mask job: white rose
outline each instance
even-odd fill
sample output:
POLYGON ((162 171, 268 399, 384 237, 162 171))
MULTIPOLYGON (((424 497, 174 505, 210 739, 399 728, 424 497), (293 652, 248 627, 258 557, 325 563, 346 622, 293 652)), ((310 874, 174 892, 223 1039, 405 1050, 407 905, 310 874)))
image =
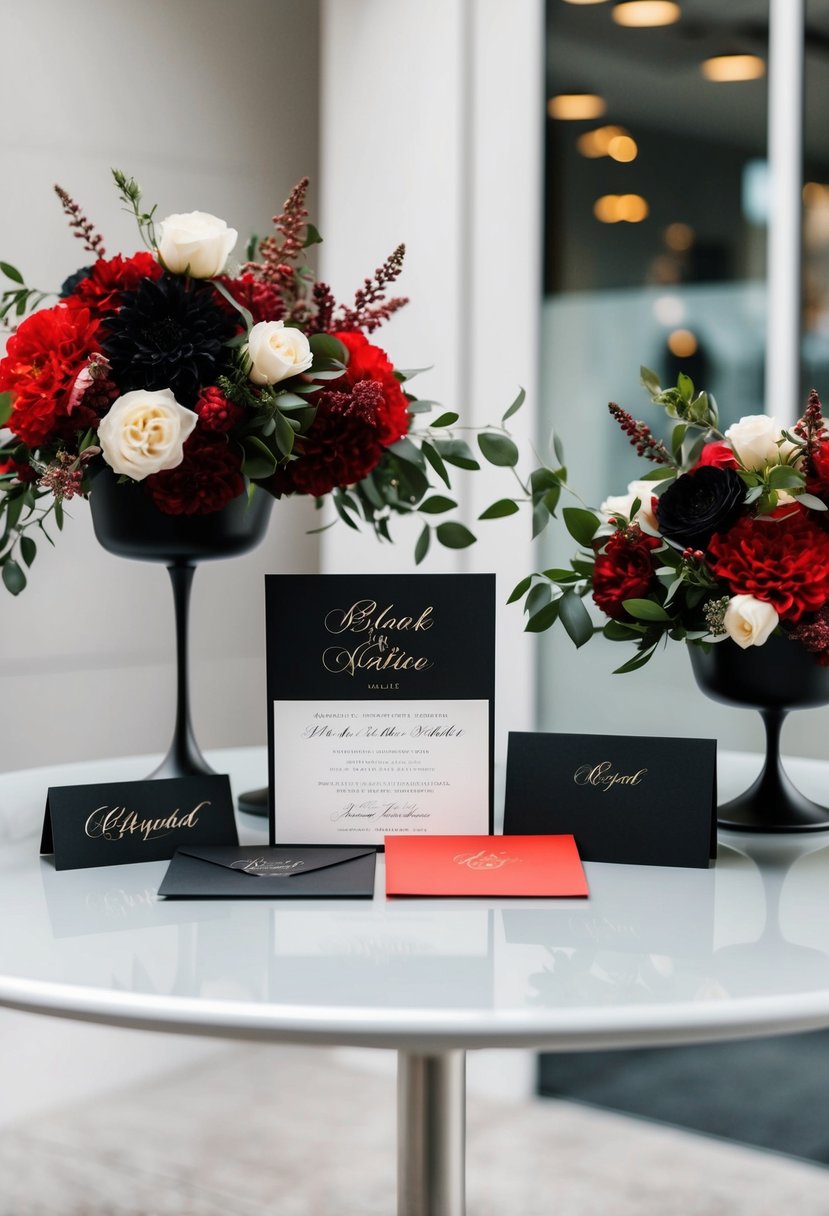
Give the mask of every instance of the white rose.
POLYGON ((723 624, 728 636, 742 648, 763 645, 776 627, 779 619, 777 612, 769 603, 761 601, 750 595, 736 595, 730 599, 725 612, 723 624))
POLYGON ((158 252, 160 260, 170 272, 180 274, 186 271, 194 278, 205 279, 219 275, 223 270, 229 254, 235 245, 238 237, 237 231, 228 227, 224 221, 208 213, 196 211, 190 213, 170 215, 161 222, 159 231, 158 252))
POLYGON ((600 505, 600 510, 608 518, 617 515, 630 519, 630 512, 636 499, 640 499, 640 506, 633 518, 636 522, 643 523, 654 531, 658 531, 658 524, 652 508, 652 501, 654 494, 654 482, 637 480, 628 484, 627 494, 609 497, 600 505))
POLYGON ((116 399, 98 426, 98 436, 104 459, 116 473, 125 475, 136 481, 162 470, 174 468, 183 460, 183 444, 198 423, 198 415, 178 403, 170 389, 154 391, 137 390, 129 392, 116 399))
POLYGON ((782 463, 797 450, 797 446, 784 439, 780 427, 775 418, 765 415, 751 415, 742 418, 725 431, 725 439, 728 440, 745 468, 757 470, 767 466, 782 463))
POLYGON ((249 377, 256 385, 273 384, 307 370, 311 366, 313 358, 308 339, 299 329, 284 326, 282 320, 256 323, 251 329, 246 349, 251 362, 249 377))

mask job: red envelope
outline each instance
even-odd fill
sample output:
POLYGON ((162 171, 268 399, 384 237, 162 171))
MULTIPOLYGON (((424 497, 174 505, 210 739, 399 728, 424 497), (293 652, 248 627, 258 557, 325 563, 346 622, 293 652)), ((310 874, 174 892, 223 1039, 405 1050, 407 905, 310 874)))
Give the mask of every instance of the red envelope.
POLYGON ((559 897, 588 896, 588 886, 573 835, 544 835, 462 836, 386 836, 385 843, 386 895, 559 897))

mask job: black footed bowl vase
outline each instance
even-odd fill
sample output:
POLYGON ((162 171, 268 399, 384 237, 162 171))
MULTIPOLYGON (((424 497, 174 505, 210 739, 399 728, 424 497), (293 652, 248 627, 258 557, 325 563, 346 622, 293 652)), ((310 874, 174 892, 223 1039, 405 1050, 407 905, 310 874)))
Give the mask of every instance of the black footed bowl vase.
POLYGON ((829 668, 820 666, 806 649, 781 635, 772 635, 763 646, 742 649, 729 640, 711 646, 707 653, 694 644, 688 647, 695 678, 700 689, 711 698, 729 705, 757 709, 763 719, 766 732, 766 753, 761 774, 746 792, 718 809, 720 826, 733 830, 782 833, 829 828, 829 810, 808 799, 795 788, 782 766, 780 754, 780 735, 784 718, 790 710, 807 709, 829 703, 829 668))
POLYGON ((104 469, 95 476, 89 501, 96 538, 105 550, 124 558, 165 563, 169 571, 174 599, 176 638, 176 709, 173 737, 164 760, 149 777, 164 778, 195 775, 213 772, 199 749, 191 726, 188 669, 188 631, 190 588, 198 562, 242 555, 256 546, 264 537, 274 499, 265 491, 257 490, 250 500, 245 492, 218 511, 203 515, 168 515, 158 510, 138 483, 120 481, 110 469, 104 469))

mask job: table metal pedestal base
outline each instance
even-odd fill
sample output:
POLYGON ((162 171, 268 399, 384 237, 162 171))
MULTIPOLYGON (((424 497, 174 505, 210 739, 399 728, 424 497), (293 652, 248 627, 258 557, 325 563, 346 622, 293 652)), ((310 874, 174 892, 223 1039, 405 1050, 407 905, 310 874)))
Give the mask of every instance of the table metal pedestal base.
POLYGON ((462 1049, 431 1054, 423 1054, 400 1051, 398 1057, 398 1216, 465 1216, 465 1053, 462 1049))

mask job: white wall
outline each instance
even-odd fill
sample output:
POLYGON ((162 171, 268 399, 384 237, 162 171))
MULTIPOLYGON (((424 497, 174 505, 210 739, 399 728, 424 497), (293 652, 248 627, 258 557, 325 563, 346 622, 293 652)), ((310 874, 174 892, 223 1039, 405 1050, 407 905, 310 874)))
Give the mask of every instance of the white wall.
MULTIPOLYGON (((159 215, 201 208, 222 216, 241 233, 265 232, 293 184, 304 174, 318 178, 318 5, 308 0, 143 0, 139 5, 122 0, 31 0, 0 6, 5 121, 0 128, 0 258, 18 266, 32 283, 54 289, 85 260, 81 246, 70 234, 51 186, 59 181, 105 234, 108 254, 140 248, 134 222, 121 212, 109 168, 119 166, 142 182, 147 202, 158 202, 159 215)), ((74 758, 165 750, 173 727, 172 606, 164 567, 121 560, 100 550, 92 535, 87 504, 78 502, 55 551, 42 544, 27 588, 17 600, 0 590, 0 770, 74 758)), ((317 543, 304 533, 317 522, 309 502, 278 504, 266 542, 248 557, 202 566, 193 584, 192 685, 196 734, 203 747, 265 741, 262 576, 267 571, 311 571, 317 567, 317 543)))

